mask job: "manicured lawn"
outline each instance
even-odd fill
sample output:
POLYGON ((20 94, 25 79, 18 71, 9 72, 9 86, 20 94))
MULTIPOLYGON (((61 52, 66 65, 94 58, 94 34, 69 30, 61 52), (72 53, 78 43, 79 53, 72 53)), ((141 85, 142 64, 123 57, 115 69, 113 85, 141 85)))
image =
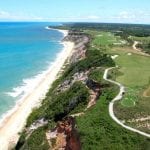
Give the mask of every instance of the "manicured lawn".
POLYGON ((109 32, 98 31, 94 31, 86 30, 85 32, 89 34, 93 37, 93 40, 91 42, 91 47, 102 48, 106 48, 114 46, 115 44, 118 45, 122 45, 122 39, 121 41, 120 37, 116 36, 113 34, 109 32))
POLYGON ((146 56, 143 56, 138 54, 132 53, 132 48, 126 47, 115 47, 117 48, 109 49, 107 52, 113 55, 115 55, 116 54, 120 56, 118 57, 114 60, 119 67, 121 68, 118 70, 124 74, 122 76, 118 76, 116 80, 124 85, 128 87, 134 87, 139 86, 137 87, 142 87, 148 84, 149 83, 150 73, 150 57, 146 56), (127 55, 130 53, 132 55, 127 55))
POLYGON ((127 107, 131 107, 135 106, 137 99, 138 101, 139 89, 131 89, 129 88, 125 90, 127 91, 124 96, 124 97, 121 101, 121 103, 122 105, 127 107))
POLYGON ((120 68, 121 66, 120 71, 124 73, 124 75, 117 78, 117 81, 122 83, 123 84, 128 87, 143 86, 147 84, 148 84, 149 79, 150 75, 150 58, 148 57, 138 55, 134 54, 130 55, 121 55, 115 60, 118 66, 119 64, 120 68))
POLYGON ((119 39, 112 34, 113 33, 105 32, 99 32, 99 34, 97 34, 95 39, 92 41, 92 45, 101 46, 109 46, 114 44, 115 43, 120 43, 119 39))

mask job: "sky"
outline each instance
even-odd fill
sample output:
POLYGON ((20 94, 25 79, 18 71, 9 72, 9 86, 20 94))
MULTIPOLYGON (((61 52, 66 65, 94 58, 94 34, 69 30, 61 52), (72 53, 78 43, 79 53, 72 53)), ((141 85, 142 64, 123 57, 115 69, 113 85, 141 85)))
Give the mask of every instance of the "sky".
POLYGON ((0 21, 39 21, 62 22, 103 22, 124 23, 135 23, 150 24, 150 0, 0 0, 0 21))

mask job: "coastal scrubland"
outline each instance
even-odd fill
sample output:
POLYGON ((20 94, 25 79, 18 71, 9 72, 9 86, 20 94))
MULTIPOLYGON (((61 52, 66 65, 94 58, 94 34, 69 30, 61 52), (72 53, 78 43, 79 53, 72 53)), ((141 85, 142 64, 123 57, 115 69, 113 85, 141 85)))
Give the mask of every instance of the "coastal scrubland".
POLYGON ((94 27, 90 24, 74 24, 72 25, 65 25, 58 28, 71 30, 71 37, 67 39, 74 39, 77 37, 88 36, 89 40, 86 44, 86 52, 84 46, 85 55, 79 58, 74 62, 70 62, 65 68, 60 76, 53 84, 39 108, 34 109, 27 121, 26 127, 22 133, 20 133, 20 139, 15 149, 41 149, 46 150, 55 146, 57 142, 53 140, 50 145, 46 137, 46 132, 53 130, 61 120, 67 116, 77 114, 82 112, 82 115, 76 116, 76 127, 80 137, 81 147, 84 150, 88 150, 92 149, 97 150, 110 149, 114 150, 119 149, 123 150, 127 149, 134 150, 148 150, 150 146, 150 140, 145 137, 127 130, 123 128, 114 122, 109 115, 108 108, 109 103, 117 94, 119 90, 117 86, 111 84, 103 80, 104 70, 109 67, 119 66, 119 69, 115 69, 109 72, 109 77, 125 85, 127 94, 125 94, 123 100, 115 104, 115 113, 120 120, 124 120, 125 123, 146 132, 148 131, 148 127, 137 127, 137 122, 131 122, 130 119, 136 120, 136 117, 147 117, 149 114, 149 105, 148 97, 143 97, 143 88, 147 89, 149 85, 149 72, 150 74, 149 65, 149 58, 133 52, 132 47, 133 42, 128 39, 129 34, 133 36, 149 36, 149 27, 141 27, 145 31, 144 33, 136 29, 133 24, 132 26, 102 24, 102 25, 95 24, 94 27), (31 131, 30 128, 35 122, 41 118, 48 122, 42 126, 31 131), (94 93, 98 93, 96 96, 94 105, 87 109, 87 106, 91 98, 91 91, 94 93), (117 58, 113 59, 111 55, 117 55, 117 58))

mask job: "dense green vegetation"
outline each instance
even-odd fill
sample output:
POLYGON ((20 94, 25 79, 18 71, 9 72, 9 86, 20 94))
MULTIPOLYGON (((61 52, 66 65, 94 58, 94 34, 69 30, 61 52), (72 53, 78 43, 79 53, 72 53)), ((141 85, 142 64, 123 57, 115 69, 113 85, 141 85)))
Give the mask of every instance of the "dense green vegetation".
POLYGON ((141 37, 131 36, 130 39, 134 41, 138 41, 139 42, 137 46, 139 48, 146 53, 150 54, 150 36, 146 37, 141 37))
POLYGON ((22 142, 24 144, 22 148, 21 149, 24 150, 48 150, 49 148, 48 142, 47 142, 45 134, 45 129, 42 127, 38 129, 33 132, 32 134, 27 140, 23 139, 23 134, 21 138, 20 139, 20 143, 17 145, 16 149, 20 149, 20 144, 21 146, 22 142))
POLYGON ((43 102, 42 106, 34 111, 32 113, 29 117, 27 121, 27 126, 28 126, 33 123, 33 121, 37 119, 42 118, 48 119, 52 121, 56 121, 60 120, 67 115, 77 107, 81 107, 80 106, 84 107, 87 103, 89 95, 87 88, 80 82, 76 82, 67 90, 58 94, 51 92, 51 94, 49 93, 50 96, 47 96, 45 100, 43 102))
MULTIPOLYGON (((83 30, 91 29, 89 30, 107 31, 107 32, 109 31, 114 32, 119 34, 123 34, 124 36, 128 35, 132 35, 141 37, 141 36, 145 37, 146 36, 150 36, 150 25, 131 24, 127 24, 111 23, 71 23, 73 24, 69 23, 65 23, 67 24, 63 24, 63 26, 58 27, 64 29, 64 28, 68 29, 83 30)), ((57 26, 56 28, 58 28, 57 26)))
POLYGON ((89 79, 91 79, 98 82, 102 84, 104 84, 105 81, 103 79, 104 69, 106 68, 99 68, 92 70, 89 74, 89 79))
POLYGON ((96 106, 87 111, 86 114, 77 118, 77 124, 78 128, 81 138, 82 146, 83 150, 105 150, 103 149, 110 150, 127 150, 125 149, 134 150, 148 150, 150 145, 150 141, 147 139, 135 133, 133 133, 123 128, 115 123, 110 117, 108 113, 108 105, 110 100, 116 95, 116 91, 117 91, 116 87, 111 86, 109 87, 104 89, 103 93, 97 103, 96 106))
POLYGON ((69 68, 64 74, 64 76, 70 76, 77 72, 80 72, 88 70, 93 67, 108 67, 115 66, 115 64, 112 60, 111 57, 99 50, 95 49, 89 49, 88 51, 87 49, 86 58, 81 60, 76 63, 72 64, 69 68))
MULTIPOLYGON (((46 98, 43 102, 42 106, 39 108, 34 110, 29 117, 27 121, 27 125, 25 126, 29 127, 32 123, 38 119, 43 118, 48 119, 49 121, 48 125, 44 128, 40 128, 34 131, 29 138, 26 139, 27 135, 26 132, 22 132, 20 139, 17 145, 16 149, 20 149, 21 148, 24 150, 28 149, 47 150, 48 145, 47 145, 45 133, 48 128, 50 129, 54 128, 55 122, 56 122, 69 114, 69 113, 74 112, 79 112, 82 107, 83 110, 87 104, 87 102, 89 98, 89 94, 87 88, 80 82, 76 82, 67 90, 58 94, 54 93, 54 88, 52 93, 52 89, 46 98)), ((54 85, 56 84, 55 82, 54 85)))

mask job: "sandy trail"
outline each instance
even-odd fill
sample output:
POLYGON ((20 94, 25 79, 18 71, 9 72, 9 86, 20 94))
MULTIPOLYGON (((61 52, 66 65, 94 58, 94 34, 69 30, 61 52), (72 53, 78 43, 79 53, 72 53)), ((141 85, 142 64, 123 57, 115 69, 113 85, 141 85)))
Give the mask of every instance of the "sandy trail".
MULTIPOLYGON (((6 150, 11 149, 12 146, 15 145, 18 140, 19 136, 18 134, 23 128, 25 126, 26 120, 29 115, 34 107, 38 106, 41 101, 41 100, 46 94, 51 85, 55 79, 56 79, 59 72, 63 66, 63 65, 69 56, 70 57, 72 53, 74 45, 74 43, 70 42, 63 42, 64 46, 64 48, 55 61, 51 68, 45 75, 35 88, 35 89, 28 94, 17 107, 18 108, 3 120, 3 126, 0 127, 0 150, 6 150)), ((67 31, 60 31, 63 32, 65 36, 67 33, 67 31)))
POLYGON ((141 51, 136 47, 139 42, 138 41, 134 41, 133 45, 132 46, 133 49, 137 51, 141 51))
POLYGON ((133 50, 135 50, 137 54, 139 54, 145 56, 150 56, 150 55, 145 53, 140 50, 142 49, 138 49, 137 46, 140 42, 136 41, 135 40, 132 46, 133 50))

